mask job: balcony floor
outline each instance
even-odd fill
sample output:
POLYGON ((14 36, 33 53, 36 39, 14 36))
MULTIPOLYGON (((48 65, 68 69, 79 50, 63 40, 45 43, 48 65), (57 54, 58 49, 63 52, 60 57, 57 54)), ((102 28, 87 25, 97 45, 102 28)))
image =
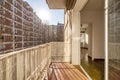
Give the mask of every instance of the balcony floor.
POLYGON ((49 79, 50 80, 88 80, 88 78, 81 72, 79 71, 81 70, 79 70, 75 67, 72 65, 68 63, 52 63, 50 66, 50 68, 51 70, 49 74, 50 74, 49 79))

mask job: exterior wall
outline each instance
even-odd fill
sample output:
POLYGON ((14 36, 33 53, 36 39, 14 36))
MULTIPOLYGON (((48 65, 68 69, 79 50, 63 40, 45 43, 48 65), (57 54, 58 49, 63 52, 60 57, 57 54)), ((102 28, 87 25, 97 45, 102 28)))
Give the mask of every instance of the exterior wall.
POLYGON ((104 32, 104 11, 84 11, 84 9, 81 13, 81 22, 84 24, 92 24, 92 58, 94 59, 98 59, 96 58, 100 59, 98 58, 102 59, 100 58, 104 59, 105 52, 104 47, 105 44, 104 39, 105 41, 104 37, 105 33, 104 32))

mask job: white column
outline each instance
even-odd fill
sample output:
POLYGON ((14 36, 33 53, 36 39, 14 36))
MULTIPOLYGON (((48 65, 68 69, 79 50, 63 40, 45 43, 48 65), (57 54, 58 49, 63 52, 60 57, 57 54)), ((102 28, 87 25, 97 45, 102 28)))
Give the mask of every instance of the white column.
POLYGON ((108 55, 109 57, 108 52, 108 8, 109 0, 105 0, 105 75, 104 73, 105 77, 105 78, 103 79, 108 80, 109 75, 108 74, 109 70, 108 72, 108 66, 109 64, 108 65, 109 61, 108 55))
POLYGON ((72 18, 72 64, 75 65, 80 65, 80 12, 78 11, 73 11, 72 18))

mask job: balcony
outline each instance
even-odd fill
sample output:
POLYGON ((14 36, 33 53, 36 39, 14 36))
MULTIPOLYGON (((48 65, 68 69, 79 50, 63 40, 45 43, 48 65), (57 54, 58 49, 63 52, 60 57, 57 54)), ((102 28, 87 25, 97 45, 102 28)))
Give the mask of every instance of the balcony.
POLYGON ((70 63, 71 56, 69 52, 67 50, 70 48, 67 46, 72 44, 60 42, 51 42, 53 43, 49 43, 37 46, 30 48, 25 49, 18 51, 13 52, 6 54, 0 56, 0 80, 88 80, 88 79, 81 70, 81 73, 76 67, 71 64, 70 63))

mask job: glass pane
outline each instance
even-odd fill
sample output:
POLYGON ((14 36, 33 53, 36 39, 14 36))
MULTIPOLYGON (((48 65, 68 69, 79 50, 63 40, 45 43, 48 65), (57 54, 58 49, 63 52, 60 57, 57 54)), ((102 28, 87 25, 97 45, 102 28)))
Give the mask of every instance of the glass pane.
POLYGON ((108 44, 108 48, 109 52, 108 50, 109 58, 109 66, 108 64, 109 68, 109 80, 119 80, 120 78, 120 0, 109 0, 109 19, 108 34, 109 41, 108 44))

